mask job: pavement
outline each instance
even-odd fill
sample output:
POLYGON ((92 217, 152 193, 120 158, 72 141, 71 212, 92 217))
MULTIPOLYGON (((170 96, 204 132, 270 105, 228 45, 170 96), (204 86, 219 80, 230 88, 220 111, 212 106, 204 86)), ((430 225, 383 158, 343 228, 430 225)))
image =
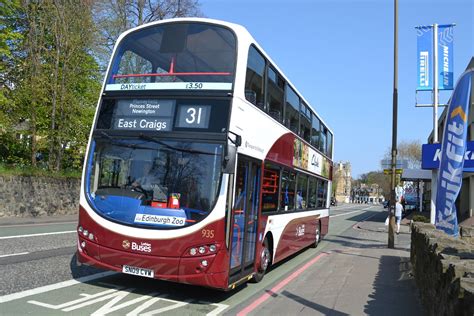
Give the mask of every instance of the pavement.
POLYGON ((350 229, 336 235, 328 235, 324 240, 328 243, 322 249, 327 255, 302 274, 287 285, 283 291, 276 293, 269 293, 273 296, 268 302, 252 311, 250 315, 405 315, 423 315, 423 310, 413 276, 411 272, 410 255, 410 243, 411 237, 407 223, 401 226, 400 234, 395 235, 395 248, 390 250, 387 246, 388 242, 388 227, 384 224, 387 212, 378 210, 366 215, 366 219, 357 223, 350 229))

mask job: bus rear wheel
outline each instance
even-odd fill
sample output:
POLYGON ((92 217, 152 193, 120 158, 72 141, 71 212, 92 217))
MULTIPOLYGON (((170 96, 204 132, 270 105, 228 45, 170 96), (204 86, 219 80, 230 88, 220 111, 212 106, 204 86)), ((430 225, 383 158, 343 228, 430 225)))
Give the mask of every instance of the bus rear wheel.
POLYGON ((317 247, 319 243, 321 238, 320 227, 320 222, 318 221, 316 225, 315 240, 311 246, 314 248, 316 248, 317 247))
POLYGON ((258 267, 257 271, 254 275, 252 281, 256 283, 260 282, 263 278, 271 263, 271 253, 269 247, 269 243, 267 238, 265 238, 264 243, 263 241, 262 248, 260 254, 260 263, 258 267))

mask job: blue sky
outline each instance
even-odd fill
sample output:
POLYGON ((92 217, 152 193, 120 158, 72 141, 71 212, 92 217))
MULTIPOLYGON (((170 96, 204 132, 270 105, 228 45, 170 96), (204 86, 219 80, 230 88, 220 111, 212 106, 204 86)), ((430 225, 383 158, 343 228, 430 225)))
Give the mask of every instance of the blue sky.
MULTIPOLYGON (((222 0, 200 0, 203 13, 206 17, 233 22, 245 26, 264 49, 335 133, 335 161, 351 161, 353 178, 357 178, 360 174, 381 169, 380 161, 391 145, 392 135, 393 47, 393 0, 367 0, 363 1, 337 0, 242 0, 238 1, 222 0)), ((457 23, 454 32, 454 81, 462 73, 474 52, 474 0, 399 0, 399 70, 398 92, 399 96, 398 127, 398 141, 418 140, 424 144, 433 126, 432 108, 415 108, 416 68, 416 34, 414 26, 421 25, 457 23)), ((440 100, 446 102, 450 93, 443 93, 440 100)), ((430 102, 431 96, 426 92, 423 101, 430 102)))

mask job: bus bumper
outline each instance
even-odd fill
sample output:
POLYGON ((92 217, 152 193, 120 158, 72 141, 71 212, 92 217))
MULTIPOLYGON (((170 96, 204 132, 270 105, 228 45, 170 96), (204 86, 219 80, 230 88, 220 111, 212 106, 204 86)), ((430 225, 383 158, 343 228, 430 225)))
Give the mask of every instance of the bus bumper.
POLYGON ((213 266, 221 266, 222 261, 226 258, 223 251, 212 255, 196 257, 165 257, 137 254, 104 247, 79 237, 78 241, 77 260, 79 265, 87 265, 99 268, 118 272, 122 272, 123 265, 128 265, 153 270, 155 279, 222 289, 227 291, 228 273, 220 271, 214 271, 213 266), (207 261, 207 266, 202 265, 204 260, 207 261))

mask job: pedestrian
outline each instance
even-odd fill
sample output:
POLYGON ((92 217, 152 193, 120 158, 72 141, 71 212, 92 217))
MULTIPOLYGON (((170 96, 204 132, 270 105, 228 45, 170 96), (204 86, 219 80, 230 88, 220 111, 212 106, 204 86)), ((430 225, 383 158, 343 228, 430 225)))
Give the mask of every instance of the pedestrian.
POLYGON ((395 233, 399 234, 400 229, 400 225, 403 211, 403 207, 400 200, 397 200, 395 207, 395 215, 397 226, 397 232, 395 233))

